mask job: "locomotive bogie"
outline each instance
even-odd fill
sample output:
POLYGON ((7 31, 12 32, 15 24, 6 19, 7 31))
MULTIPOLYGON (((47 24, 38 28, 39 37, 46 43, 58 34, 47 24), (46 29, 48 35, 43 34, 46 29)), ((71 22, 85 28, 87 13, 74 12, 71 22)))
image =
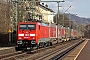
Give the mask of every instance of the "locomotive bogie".
MULTIPOLYGON (((19 44, 17 43, 18 47, 22 49, 23 48, 23 49, 29 47, 29 48, 35 47, 36 46, 36 41, 35 40, 24 40, 24 41, 22 41, 22 43, 20 43, 19 44)), ((17 42, 18 42, 18 41, 17 42)))

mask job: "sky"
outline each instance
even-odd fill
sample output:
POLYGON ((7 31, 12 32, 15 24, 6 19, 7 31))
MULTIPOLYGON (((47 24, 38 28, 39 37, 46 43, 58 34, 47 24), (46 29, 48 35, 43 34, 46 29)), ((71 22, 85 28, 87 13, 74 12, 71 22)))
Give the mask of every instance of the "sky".
MULTIPOLYGON (((76 15, 77 14, 77 16, 81 17, 90 18, 90 0, 64 0, 65 2, 60 2, 59 6, 62 6, 62 7, 59 7, 60 12, 71 13, 71 14, 75 14, 76 15), (70 6, 71 6, 71 7, 70 6), (70 7, 70 8, 69 7, 70 7), (69 9, 68 9, 69 8, 69 9), (67 9, 68 9, 68 10, 67 9), (67 10, 67 11, 66 10, 67 10), (66 11, 66 12, 65 11, 66 11)), ((44 2, 44 4, 47 4, 49 8, 56 12, 55 13, 57 13, 58 10, 58 5, 57 2, 44 2)))

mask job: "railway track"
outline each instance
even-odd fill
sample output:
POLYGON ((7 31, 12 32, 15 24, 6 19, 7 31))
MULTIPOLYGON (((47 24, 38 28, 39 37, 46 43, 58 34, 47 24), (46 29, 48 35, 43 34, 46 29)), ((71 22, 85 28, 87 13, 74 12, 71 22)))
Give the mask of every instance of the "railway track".
POLYGON ((0 55, 0 59, 2 59, 6 58, 10 56, 21 54, 24 53, 22 51, 19 51, 15 52, 6 54, 0 55))
MULTIPOLYGON (((59 49, 63 51, 64 48, 67 48, 65 46, 69 46, 72 45, 74 43, 78 42, 78 40, 72 41, 71 42, 64 42, 64 43, 60 43, 52 46, 46 47, 45 48, 35 49, 36 50, 28 51, 23 53, 24 52, 12 53, 12 54, 6 54, 6 55, 0 56, 0 58, 1 60, 20 60, 21 59, 21 60, 30 60, 30 59, 33 60, 38 58, 38 60, 40 59, 44 59, 44 57, 42 58, 42 56, 47 55, 48 56, 48 55, 51 55, 50 53, 55 51, 54 51, 59 49), (49 54, 47 55, 47 54, 49 54)), ((56 53, 56 52, 55 52, 56 53)))
POLYGON ((73 46, 68 46, 62 51, 60 51, 62 52, 57 55, 51 58, 50 60, 59 60, 68 53, 80 44, 84 41, 84 40, 77 43, 72 45, 73 46))
POLYGON ((37 59, 35 60, 58 60, 59 59, 69 52, 81 43, 84 41, 79 41, 78 43, 72 44, 68 44, 67 46, 63 46, 63 47, 55 51, 53 51, 53 52, 43 56, 44 57, 40 57, 37 59), (71 46, 70 47, 70 45, 71 45, 71 46))

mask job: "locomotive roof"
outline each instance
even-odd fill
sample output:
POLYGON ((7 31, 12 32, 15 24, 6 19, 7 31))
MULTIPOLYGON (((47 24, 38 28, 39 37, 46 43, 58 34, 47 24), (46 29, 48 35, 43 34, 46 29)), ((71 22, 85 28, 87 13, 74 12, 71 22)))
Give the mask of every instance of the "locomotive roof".
POLYGON ((43 23, 41 22, 32 22, 28 21, 30 22, 20 22, 18 23, 22 24, 25 23, 23 24, 34 23, 43 23))
POLYGON ((19 24, 36 24, 44 26, 48 26, 48 24, 37 22, 19 22, 19 24))

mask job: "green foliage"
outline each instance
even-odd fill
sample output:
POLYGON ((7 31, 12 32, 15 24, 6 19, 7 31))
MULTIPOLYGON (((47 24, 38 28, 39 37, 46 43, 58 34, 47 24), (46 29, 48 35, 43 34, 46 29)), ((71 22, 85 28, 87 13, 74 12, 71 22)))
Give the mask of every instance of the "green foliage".
POLYGON ((87 26, 86 24, 84 31, 85 29, 84 34, 84 36, 88 38, 90 38, 90 33, 89 35, 90 31, 90 24, 88 24, 87 26))

